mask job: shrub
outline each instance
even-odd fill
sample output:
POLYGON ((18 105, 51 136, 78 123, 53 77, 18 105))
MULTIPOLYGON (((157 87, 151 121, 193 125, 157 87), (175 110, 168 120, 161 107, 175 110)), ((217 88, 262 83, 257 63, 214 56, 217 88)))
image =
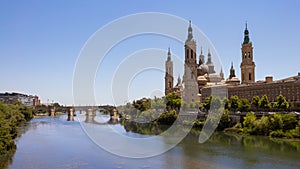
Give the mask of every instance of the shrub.
POLYGON ((300 138, 300 133, 298 129, 291 129, 293 130, 289 130, 285 132, 285 136, 288 138, 300 138))
POLYGON ((280 137, 285 137, 285 135, 283 131, 281 130, 274 130, 276 131, 271 131, 270 134, 271 137, 277 137, 282 138, 280 137))
POLYGON ((270 129, 271 130, 273 131, 278 130, 282 130, 283 128, 283 126, 282 115, 276 113, 274 114, 273 115, 269 117, 270 129))
POLYGON ((204 125, 204 122, 199 121, 201 120, 196 120, 195 122, 194 120, 193 127, 194 128, 202 129, 204 125))
POLYGON ((159 124, 164 124, 169 125, 173 124, 176 119, 177 119, 178 115, 176 111, 174 110, 170 110, 172 111, 165 112, 159 115, 158 119, 157 120, 159 124))
POLYGON ((253 131, 252 129, 253 134, 260 135, 267 135, 265 136, 269 135, 269 121, 268 117, 264 116, 261 119, 257 120, 254 122, 254 126, 253 131))
POLYGON ((297 119, 295 115, 291 114, 282 114, 281 117, 282 115, 283 127, 283 131, 294 129, 295 129, 295 128, 297 125, 297 119))
POLYGON ((224 111, 224 113, 223 113, 219 123, 218 126, 218 130, 224 130, 225 128, 229 128, 230 126, 230 120, 231 122, 228 111, 224 111))
POLYGON ((252 111, 250 114, 249 112, 246 116, 245 118, 244 116, 244 123, 243 121, 244 128, 252 130, 254 127, 254 123, 256 120, 256 116, 252 111))

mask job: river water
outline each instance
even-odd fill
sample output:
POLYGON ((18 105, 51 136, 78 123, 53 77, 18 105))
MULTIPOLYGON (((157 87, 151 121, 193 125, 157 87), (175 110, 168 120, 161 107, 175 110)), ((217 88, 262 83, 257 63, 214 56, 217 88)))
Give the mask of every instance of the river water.
MULTIPOLYGON (((91 140, 84 131, 79 121, 67 121, 67 116, 63 115, 56 118, 40 118, 31 120, 27 125, 23 133, 17 141, 17 149, 14 155, 11 163, 6 167, 10 169, 61 169, 67 168, 74 169, 94 169, 98 168, 113 169, 131 168, 146 169, 150 168, 159 169, 182 169, 197 169, 220 168, 225 169, 238 168, 236 169, 245 168, 261 169, 268 168, 281 168, 286 169, 295 168, 300 169, 300 146, 299 142, 294 141, 274 140, 267 137, 251 136, 244 137, 237 135, 218 132, 213 135, 208 141, 202 144, 198 143, 196 136, 188 136, 176 146, 168 151, 157 156, 147 158, 135 159, 118 156, 108 152, 100 147, 91 140)), ((125 130, 123 126, 119 124, 114 124, 100 125, 91 123, 90 127, 104 128, 110 125, 119 132, 138 138, 146 136, 125 130)), ((103 130, 107 141, 110 141, 110 131, 103 130)))

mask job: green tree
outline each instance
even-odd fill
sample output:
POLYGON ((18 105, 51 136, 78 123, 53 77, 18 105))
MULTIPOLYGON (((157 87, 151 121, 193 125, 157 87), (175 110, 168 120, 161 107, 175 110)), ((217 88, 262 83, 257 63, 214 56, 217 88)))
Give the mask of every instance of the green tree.
POLYGON ((32 117, 32 109, 20 104, 4 104, 0 102, 0 158, 11 150, 14 150, 16 147, 14 141, 18 134, 18 132, 17 128, 23 123, 27 120, 27 121, 31 119, 32 117))
POLYGON ((174 110, 170 110, 172 111, 163 112, 165 113, 160 114, 157 120, 158 123, 161 124, 169 125, 173 124, 176 119, 177 119, 178 115, 178 113, 174 110))
POLYGON ((147 110, 151 108, 151 104, 150 99, 148 99, 143 101, 142 100, 141 107, 141 111, 143 111, 147 110))
POLYGON ((12 104, 16 105, 21 106, 22 104, 20 100, 17 100, 12 104))
POLYGON ((230 126, 230 121, 231 121, 230 119, 228 110, 225 110, 222 115, 220 121, 218 125, 218 130, 224 130, 225 128, 229 128, 230 126))
POLYGON ((176 110, 178 112, 181 106, 181 102, 182 103, 180 95, 176 93, 171 93, 167 94, 166 98, 167 104, 166 102, 167 110, 176 110))
POLYGON ((227 110, 231 109, 230 108, 230 103, 229 99, 225 98, 223 100, 224 108, 227 110))
POLYGON ((150 99, 146 99, 145 98, 135 101, 133 101, 133 106, 138 110, 142 112, 143 111, 150 109, 151 105, 150 99))
POLYGON ((259 109, 260 105, 259 106, 260 101, 260 97, 258 96, 253 96, 252 99, 252 103, 251 103, 256 109, 257 111, 259 109))
POLYGON ((267 116, 262 116, 261 119, 255 121, 254 124, 254 128, 252 132, 252 134, 259 135, 265 135, 265 136, 269 135, 270 130, 268 129, 270 128, 269 119, 267 116))
POLYGON ((277 96, 277 101, 274 105, 274 108, 277 108, 283 110, 287 110, 289 108, 289 104, 286 100, 286 98, 282 95, 281 94, 277 96))
POLYGON ((238 103, 239 99, 238 96, 235 95, 230 97, 230 101, 231 109, 235 111, 238 109, 238 103))
POLYGON ((166 106, 163 99, 161 98, 156 98, 153 100, 151 100, 151 108, 158 109, 164 109, 166 106))
POLYGON ((251 105, 248 100, 249 99, 241 98, 243 99, 239 99, 238 104, 238 110, 242 112, 246 112, 249 111, 250 107, 251 109, 251 105))
POLYGON ((255 124, 256 119, 256 115, 252 112, 251 113, 247 113, 246 116, 247 117, 244 117, 243 125, 244 127, 244 132, 246 133, 250 133, 250 135, 253 131, 255 126, 254 122, 255 124))
POLYGON ((57 103, 53 103, 53 106, 56 107, 60 107, 60 104, 56 102, 57 103))
POLYGON ((260 107, 261 108, 265 110, 269 110, 271 108, 271 104, 270 103, 267 95, 263 95, 261 98, 259 103, 260 107))
POLYGON ((283 127, 283 131, 292 130, 290 129, 295 129, 297 125, 297 119, 295 115, 291 114, 282 114, 281 117, 282 115, 283 127))
POLYGON ((147 122, 148 123, 154 120, 155 118, 155 111, 151 109, 147 110, 146 110, 141 113, 140 117, 143 117, 147 122))
POLYGON ((277 130, 282 130, 283 128, 283 122, 281 114, 278 114, 276 113, 272 115, 269 117, 270 130, 274 131, 277 130))
POLYGON ((19 106, 19 112, 23 114, 26 121, 28 121, 33 118, 33 110, 31 108, 24 106, 19 106))

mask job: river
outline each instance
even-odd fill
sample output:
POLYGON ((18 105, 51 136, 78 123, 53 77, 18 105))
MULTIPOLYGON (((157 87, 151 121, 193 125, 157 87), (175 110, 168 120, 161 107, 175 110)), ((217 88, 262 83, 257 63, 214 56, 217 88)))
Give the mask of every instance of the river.
MULTIPOLYGON (((37 118, 30 121, 26 126, 24 131, 16 141, 17 149, 10 164, 6 168, 13 169, 62 169, 66 168, 75 169, 92 169, 96 168, 115 169, 129 168, 146 169, 150 168, 159 169, 182 169, 197 169, 220 168, 225 169, 238 168, 236 169, 245 168, 261 169, 268 168, 280 168, 285 169, 300 168, 300 144, 296 141, 275 140, 267 137, 253 136, 249 136, 243 137, 239 135, 229 134, 221 132, 217 132, 206 142, 202 144, 198 143, 197 137, 191 136, 187 137, 173 148, 162 154, 153 157, 136 159, 123 157, 118 156, 106 151, 89 138, 82 128, 82 125, 76 119, 73 121, 67 121, 67 115, 62 115, 56 118, 37 118)), ((104 125, 90 124, 90 127, 104 128, 110 125, 119 132, 126 133, 132 137, 140 138, 146 136, 125 130, 123 126, 119 124, 110 124, 104 125)), ((110 141, 110 131, 103 130, 107 141, 110 141)))

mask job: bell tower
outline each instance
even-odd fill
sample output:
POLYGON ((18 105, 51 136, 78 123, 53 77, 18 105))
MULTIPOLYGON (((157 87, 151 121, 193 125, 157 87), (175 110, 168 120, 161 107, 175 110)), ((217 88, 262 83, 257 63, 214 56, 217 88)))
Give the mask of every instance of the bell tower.
POLYGON ((184 73, 183 80, 184 84, 183 97, 183 101, 187 103, 192 103, 199 100, 198 95, 197 73, 197 66, 198 68, 197 62, 196 55, 197 57, 196 50, 196 42, 193 38, 192 28, 191 23, 191 21, 189 21, 188 34, 187 41, 186 39, 184 47, 185 49, 185 54, 184 73))
POLYGON ((248 29, 247 28, 247 24, 246 22, 246 27, 244 33, 244 41, 243 41, 241 50, 242 54, 242 61, 240 66, 241 70, 241 74, 242 84, 247 84, 254 83, 255 81, 255 64, 253 60, 253 51, 252 42, 250 42, 249 33, 248 29))
POLYGON ((166 68, 165 73, 166 71, 165 76, 165 95, 166 95, 172 92, 173 86, 174 86, 173 82, 174 84, 173 77, 173 61, 171 59, 171 55, 170 48, 168 48, 168 54, 167 59, 165 63, 165 70, 166 68))

